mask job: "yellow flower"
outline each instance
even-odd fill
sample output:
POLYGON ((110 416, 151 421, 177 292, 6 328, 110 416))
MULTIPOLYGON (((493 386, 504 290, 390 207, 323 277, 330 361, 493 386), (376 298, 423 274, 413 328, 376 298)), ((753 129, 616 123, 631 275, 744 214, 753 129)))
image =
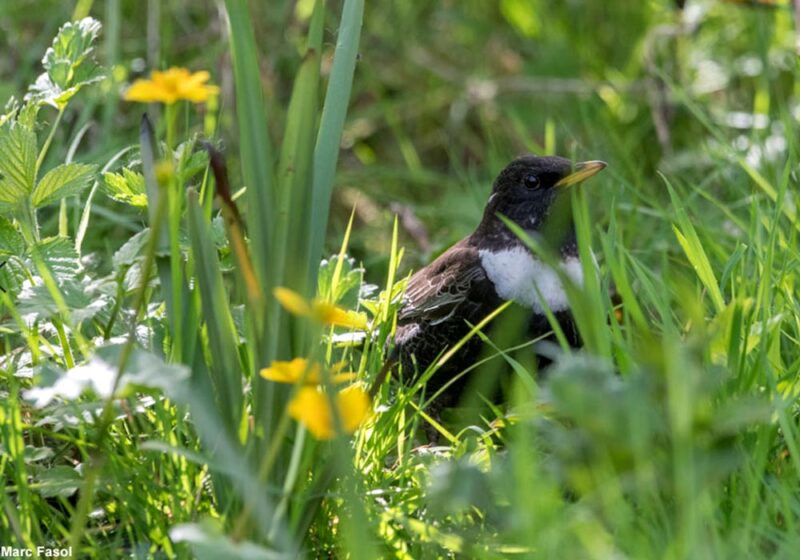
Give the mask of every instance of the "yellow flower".
POLYGON ((144 103, 159 102, 169 105, 181 100, 187 100, 193 103, 201 103, 207 101, 210 95, 215 95, 220 91, 217 86, 206 84, 210 77, 208 71, 199 71, 191 74, 186 68, 173 67, 163 71, 152 71, 150 79, 137 79, 125 93, 124 100, 144 103))
MULTIPOLYGON (((260 372, 261 376, 268 380, 276 382, 293 384, 300 382, 305 372, 305 379, 303 380, 306 385, 318 385, 322 383, 321 372, 321 364, 314 362, 310 362, 304 358, 296 358, 290 361, 274 361, 268 368, 263 368, 260 372)), ((344 383, 355 379, 356 372, 337 373, 343 366, 343 364, 337 364, 331 368, 332 372, 331 381, 336 384, 344 383)))
POLYGON ((274 289, 273 294, 283 307, 292 314, 302 316, 310 316, 312 312, 308 302, 299 294, 289 289, 282 287, 278 287, 274 289))
MULTIPOLYGON (((332 439, 336 434, 336 428, 330 404, 330 399, 320 388, 308 387, 303 387, 289 404, 288 411, 291 416, 306 426, 315 438, 323 440, 332 439)), ((334 398, 342 430, 346 433, 353 433, 369 416, 371 409, 371 403, 369 397, 364 389, 358 385, 351 385, 337 393, 334 398)))
POLYGON ((315 299, 309 303, 299 294, 287 288, 277 286, 272 293, 286 310, 295 315, 309 317, 322 324, 332 326, 339 326, 357 329, 366 329, 368 325, 366 314, 344 309, 326 301, 315 299))

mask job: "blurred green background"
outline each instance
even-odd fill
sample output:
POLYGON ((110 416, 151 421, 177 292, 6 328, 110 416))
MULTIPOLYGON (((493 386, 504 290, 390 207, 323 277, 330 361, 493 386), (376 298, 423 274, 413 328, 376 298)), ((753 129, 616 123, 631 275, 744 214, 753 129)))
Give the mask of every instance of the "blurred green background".
MULTIPOLYGON (((625 237, 633 251, 651 251, 662 242, 669 226, 658 211, 668 198, 656 170, 673 175, 678 182, 701 185, 714 197, 731 204, 742 197, 729 183, 748 180, 742 169, 718 167, 718 159, 750 158, 769 174, 786 159, 785 123, 794 121, 796 54, 792 12, 787 4, 706 0, 686 3, 663 0, 637 2, 509 0, 374 3, 367 6, 350 112, 344 138, 330 247, 335 250, 352 206, 358 199, 356 231, 351 251, 365 263, 368 271, 385 269, 393 213, 399 213, 407 267, 417 268, 469 231, 478 220, 494 174, 511 158, 525 151, 606 160, 611 165, 605 176, 591 185, 590 207, 598 222, 607 221, 611 206, 624 215, 625 237), (700 111, 708 122, 702 122, 693 111, 700 111)), ((39 71, 39 51, 29 45, 45 45, 63 20, 88 13, 104 21, 102 61, 113 67, 113 80, 94 90, 94 102, 67 116, 64 137, 94 116, 100 120, 89 130, 91 157, 109 156, 134 139, 140 108, 119 102, 118 94, 132 79, 154 68, 178 65, 209 70, 223 89, 220 133, 231 159, 236 159, 232 82, 223 9, 217 1, 20 1, 0 6, 0 96, 19 94, 39 71)), ((279 132, 312 5, 308 0, 250 3, 262 58, 261 78, 268 93, 269 117, 279 132)), ((114 235, 124 236, 125 209, 101 208, 114 235)), ((325 40, 327 65, 336 39, 329 28, 325 40)), ((339 2, 330 2, 331 13, 338 13, 339 2)))

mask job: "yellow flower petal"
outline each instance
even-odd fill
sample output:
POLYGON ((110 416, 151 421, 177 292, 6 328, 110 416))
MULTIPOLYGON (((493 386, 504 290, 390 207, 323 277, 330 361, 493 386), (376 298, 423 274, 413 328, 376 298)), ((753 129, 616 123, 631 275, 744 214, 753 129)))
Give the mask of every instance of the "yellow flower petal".
POLYGON ((173 93, 165 90, 154 82, 150 80, 138 79, 129 87, 124 96, 125 101, 142 102, 140 103, 161 102, 167 104, 172 104, 177 100, 173 93))
POLYGON ((295 315, 308 316, 312 313, 309 305, 305 299, 299 294, 287 288, 281 287, 276 287, 273 291, 273 295, 286 310, 295 315))
MULTIPOLYGON (((323 440, 332 439, 336 433, 328 397, 319 388, 303 387, 289 404, 288 411, 291 416, 305 425, 315 438, 323 440)), ((347 433, 353 433, 367 418, 371 409, 370 399, 365 390, 356 384, 339 391, 335 398, 342 428, 347 433)))
POLYGON ((307 384, 316 384, 320 383, 320 365, 317 363, 309 363, 307 359, 303 358, 296 358, 290 361, 274 361, 268 368, 263 368, 260 372, 261 376, 268 380, 283 383, 288 383, 292 384, 297 383, 302 379, 304 372, 306 375, 304 381, 307 384))
POLYGON ((330 303, 322 301, 316 301, 313 307, 313 317, 324 325, 339 326, 357 329, 366 329, 368 324, 366 315, 358 312, 347 310, 330 303))
MULTIPOLYGON (((323 381, 321 376, 322 368, 319 363, 310 363, 306 358, 296 358, 290 361, 274 361, 269 367, 261 369, 260 373, 265 379, 276 382, 293 384, 298 383, 302 378, 305 385, 320 385, 323 381)), ((341 384, 351 382, 357 378, 357 372, 340 372, 346 363, 342 362, 334 365, 330 368, 331 374, 330 380, 334 384, 341 384)))
POLYGON ((368 417, 371 411, 371 401, 366 391, 359 385, 352 385, 338 392, 337 399, 337 404, 343 429, 348 433, 353 433, 368 417))
POLYGON ((353 381, 357 378, 357 372, 346 372, 342 373, 332 374, 331 379, 332 383, 337 384, 341 384, 353 381))
POLYGON ((172 104, 180 100, 187 100, 194 103, 206 102, 211 95, 216 95, 219 91, 219 87, 204 83, 210 79, 210 74, 206 71, 191 73, 185 68, 174 67, 163 71, 152 71, 150 79, 137 79, 126 92, 124 98, 128 101, 143 102, 141 103, 159 102, 167 104, 172 104))
POLYGON ((298 391, 297 396, 289 403, 288 410, 289 415, 305 425, 314 437, 318 439, 331 439, 335 434, 329 409, 327 396, 322 393, 318 388, 304 387, 298 391))

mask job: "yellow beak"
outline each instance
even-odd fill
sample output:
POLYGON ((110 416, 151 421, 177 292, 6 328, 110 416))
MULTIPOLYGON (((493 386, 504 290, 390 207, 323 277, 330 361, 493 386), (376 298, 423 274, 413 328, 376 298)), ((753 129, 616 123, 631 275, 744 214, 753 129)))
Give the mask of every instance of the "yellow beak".
POLYGON ((584 181, 598 173, 607 167, 606 163, 602 161, 585 161, 576 164, 572 173, 564 177, 555 184, 556 187, 567 187, 584 181))

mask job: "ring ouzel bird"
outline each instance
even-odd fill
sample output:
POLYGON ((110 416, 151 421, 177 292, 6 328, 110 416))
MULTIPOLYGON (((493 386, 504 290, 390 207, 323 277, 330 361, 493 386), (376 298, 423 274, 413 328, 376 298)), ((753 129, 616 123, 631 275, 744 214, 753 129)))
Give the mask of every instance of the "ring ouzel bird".
MULTIPOLYGON (((589 161, 575 164, 562 157, 538 157, 528 155, 512 160, 496 178, 481 221, 473 233, 460 241, 410 278, 398 316, 394 350, 376 381, 375 390, 391 368, 399 362, 406 380, 414 380, 448 349, 465 337, 473 327, 505 301, 512 300, 531 311, 530 334, 532 338, 548 333, 551 329, 545 314, 545 306, 551 310, 562 325, 571 343, 578 345, 577 335, 571 321, 567 298, 557 273, 532 254, 528 247, 509 229, 500 216, 504 216, 532 234, 545 231, 557 200, 567 187, 584 181, 606 167, 602 161, 589 161)), ((435 373, 428 383, 429 393, 437 389, 476 361, 481 347, 480 337, 474 336, 435 373)), ((560 249, 561 268, 577 284, 582 284, 582 268, 578 256, 574 228, 570 219, 560 233, 555 247, 560 249)), ((461 383, 445 394, 458 393, 461 383)))

